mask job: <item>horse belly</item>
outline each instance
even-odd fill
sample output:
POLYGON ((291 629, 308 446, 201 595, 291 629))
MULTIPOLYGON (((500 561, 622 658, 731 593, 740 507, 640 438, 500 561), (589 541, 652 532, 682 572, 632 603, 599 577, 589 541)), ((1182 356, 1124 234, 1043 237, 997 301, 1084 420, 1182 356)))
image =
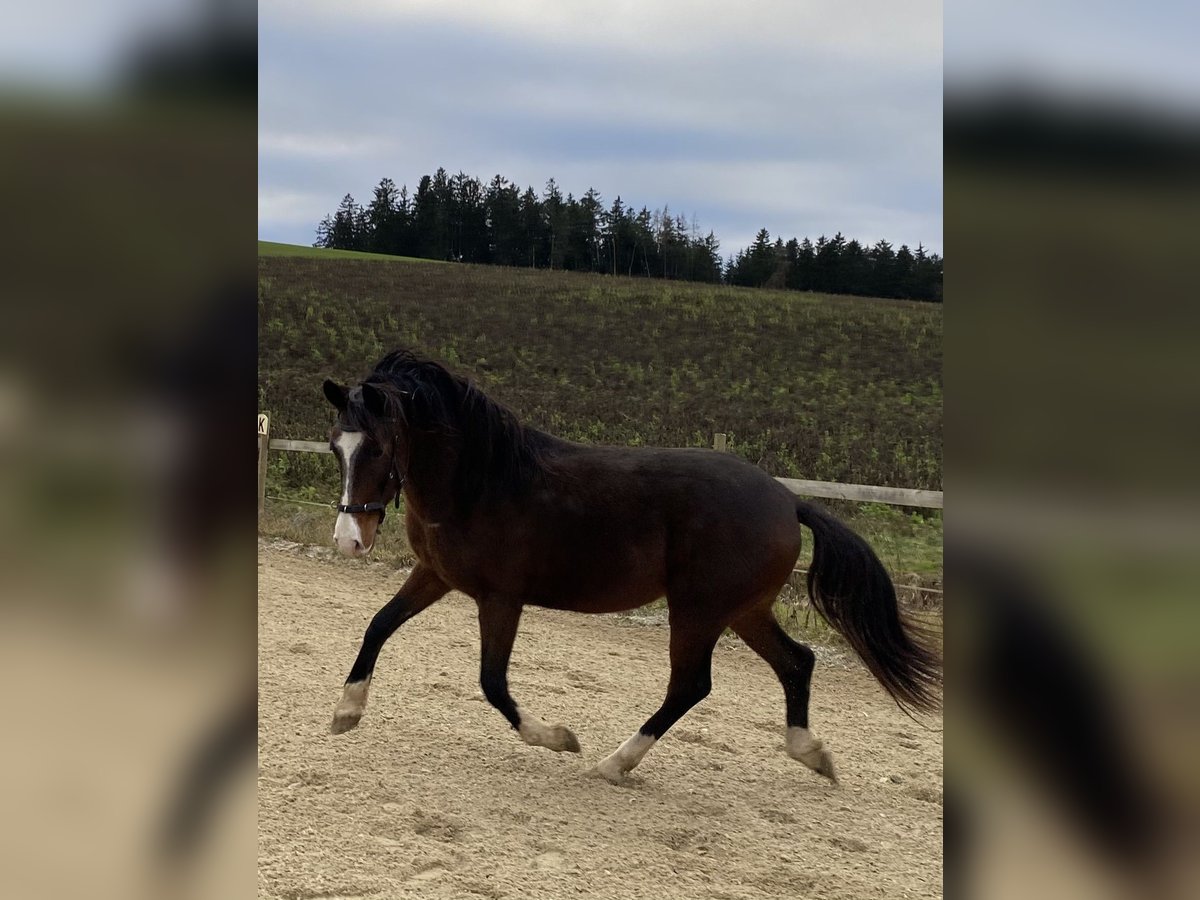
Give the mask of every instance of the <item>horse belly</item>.
POLYGON ((590 547, 566 549, 548 558, 531 581, 527 602, 548 608, 589 612, 619 612, 637 608, 665 595, 665 560, 662 551, 626 545, 609 547, 594 542, 590 547))

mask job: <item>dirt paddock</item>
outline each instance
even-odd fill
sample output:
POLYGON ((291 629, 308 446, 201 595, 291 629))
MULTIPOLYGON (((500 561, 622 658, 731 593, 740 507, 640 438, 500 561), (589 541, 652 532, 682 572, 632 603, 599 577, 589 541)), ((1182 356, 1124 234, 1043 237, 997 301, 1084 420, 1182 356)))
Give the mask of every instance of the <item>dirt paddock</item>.
POLYGON ((668 675, 667 630, 614 617, 527 610, 513 656, 509 679, 516 701, 547 722, 568 724, 583 744, 583 757, 525 746, 478 690, 478 629, 472 601, 453 594, 404 626, 385 648, 376 671, 366 715, 357 730, 334 737, 327 726, 369 617, 393 594, 406 575, 381 564, 355 564, 278 543, 259 543, 259 897, 289 900, 392 897, 797 898, 940 897, 942 892, 942 742, 940 718, 924 729, 900 712, 859 663, 835 651, 819 652, 811 703, 812 729, 832 750, 842 784, 832 786, 783 753, 783 693, 769 667, 734 638, 723 639, 714 657, 712 694, 654 747, 625 787, 582 776, 584 771, 626 739, 661 703, 668 675))

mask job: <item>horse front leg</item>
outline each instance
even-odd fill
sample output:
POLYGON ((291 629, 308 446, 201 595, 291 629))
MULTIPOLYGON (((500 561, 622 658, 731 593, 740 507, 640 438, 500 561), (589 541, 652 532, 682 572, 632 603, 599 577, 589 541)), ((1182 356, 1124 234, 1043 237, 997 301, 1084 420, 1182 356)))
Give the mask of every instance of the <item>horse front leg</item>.
POLYGON ((332 734, 340 734, 357 726, 365 710, 369 686, 379 653, 386 642, 401 624, 415 616, 448 593, 450 588, 428 567, 418 563, 396 595, 374 616, 366 631, 359 653, 345 682, 342 698, 336 707, 331 727, 332 734))
POLYGON ((493 598, 477 601, 481 636, 481 670, 480 681, 485 697, 509 722, 527 744, 544 747, 556 751, 581 752, 580 744, 574 734, 563 725, 548 725, 520 708, 510 695, 507 680, 507 669, 522 610, 522 603, 493 598))

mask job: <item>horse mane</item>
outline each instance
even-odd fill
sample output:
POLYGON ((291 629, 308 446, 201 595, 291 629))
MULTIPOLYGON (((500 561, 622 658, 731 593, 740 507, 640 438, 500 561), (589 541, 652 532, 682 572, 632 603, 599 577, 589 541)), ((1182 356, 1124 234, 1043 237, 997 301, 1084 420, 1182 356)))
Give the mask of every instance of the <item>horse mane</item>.
MULTIPOLYGON (((548 435, 523 425, 510 409, 486 396, 471 380, 453 373, 438 363, 405 350, 395 350, 379 361, 364 383, 376 387, 385 399, 388 417, 398 419, 410 430, 460 439, 458 472, 454 487, 455 499, 464 510, 482 497, 519 493, 542 473, 548 435)), ((356 415, 350 417, 352 426, 373 429, 378 423, 362 404, 350 404, 356 415)))

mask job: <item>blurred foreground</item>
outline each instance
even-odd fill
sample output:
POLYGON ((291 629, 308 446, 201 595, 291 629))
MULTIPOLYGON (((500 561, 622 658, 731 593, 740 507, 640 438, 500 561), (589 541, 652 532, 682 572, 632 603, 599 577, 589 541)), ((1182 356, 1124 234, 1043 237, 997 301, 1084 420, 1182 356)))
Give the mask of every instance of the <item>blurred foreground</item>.
POLYGON ((1200 484, 1194 466, 1200 399, 1199 318, 1192 262, 1200 197, 1200 106, 1173 65, 1195 70, 1172 37, 1160 44, 1162 72, 1136 48, 1150 22, 1126 23, 1134 11, 1057 6, 1046 21, 1087 19, 1086 37, 1059 35, 1066 57, 1045 52, 1047 34, 1027 32, 1001 51, 991 36, 975 61, 950 50, 965 33, 947 18, 946 194, 947 257, 958 262, 947 277, 946 417, 947 575, 947 889, 952 897, 1194 897, 1200 889, 1196 847, 1200 786, 1197 548, 1200 544, 1200 484))
POLYGON ((5 62, 0 111, 4 134, 0 171, 7 214, 2 229, 4 324, 0 334, 0 678, 9 723, 0 753, 0 856, 5 897, 240 897, 254 891, 255 552, 251 423, 254 396, 255 62, 253 6, 150 3, 105 5, 101 10, 67 0, 46 16, 10 14, 8 44, 24 48, 5 62))

